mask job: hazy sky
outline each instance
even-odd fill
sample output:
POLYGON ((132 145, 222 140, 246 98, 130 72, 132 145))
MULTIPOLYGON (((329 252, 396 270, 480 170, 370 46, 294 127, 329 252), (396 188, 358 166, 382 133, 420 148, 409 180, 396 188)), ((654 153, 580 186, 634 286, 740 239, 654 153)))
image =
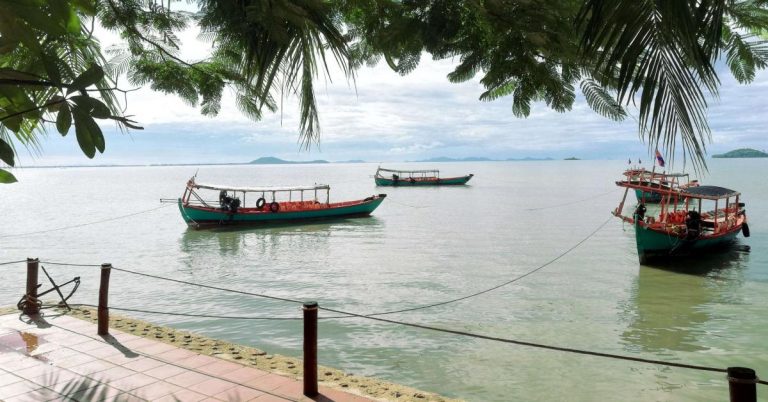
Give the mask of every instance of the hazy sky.
MULTIPOLYGON (((580 94, 572 110, 561 114, 548 109, 545 104, 535 104, 528 119, 516 118, 511 111, 511 96, 490 103, 477 100, 483 90, 477 79, 463 84, 451 84, 446 77, 458 60, 433 61, 426 54, 419 68, 406 77, 395 74, 384 63, 358 71, 354 85, 347 82, 341 74, 334 74, 332 83, 320 77, 316 83, 322 133, 320 144, 307 151, 299 147, 297 109, 293 100, 287 100, 281 113, 267 115, 261 122, 251 122, 239 114, 230 95, 226 93, 221 113, 215 118, 206 117, 174 96, 154 92, 146 87, 128 96, 128 112, 146 129, 123 135, 111 124, 102 125, 107 143, 107 151, 90 161, 80 152, 73 134, 62 139, 53 129, 43 143, 42 155, 32 155, 22 152, 21 165, 246 162, 264 155, 293 160, 340 160, 361 159, 374 162, 415 160, 441 156, 456 157, 480 156, 500 159, 531 157, 606 159, 648 158, 648 148, 639 140, 635 120, 615 123, 591 111, 580 94)), ((765 131, 767 109, 765 93, 768 88, 768 73, 762 72, 750 86, 738 85, 727 70, 720 68, 722 85, 719 99, 712 99, 709 115, 713 133, 710 154, 742 147, 768 149, 765 131)), ((190 60, 204 58, 208 45, 196 40, 195 32, 187 31, 180 36, 185 44, 183 58, 190 60)), ((105 48, 117 41, 115 35, 101 31, 99 35, 105 48)), ((132 88, 123 76, 120 87, 132 88)))

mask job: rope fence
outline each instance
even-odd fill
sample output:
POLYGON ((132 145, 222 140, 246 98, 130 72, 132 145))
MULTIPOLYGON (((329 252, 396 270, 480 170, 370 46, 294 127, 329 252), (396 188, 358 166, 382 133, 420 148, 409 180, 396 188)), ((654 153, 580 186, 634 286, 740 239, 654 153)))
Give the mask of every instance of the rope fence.
MULTIPOLYGON (((110 264, 85 264, 32 260, 25 260, 1 262, 0 265, 8 265, 26 262, 28 270, 27 275, 27 293, 24 297, 30 300, 37 300, 37 268, 39 263, 61 266, 88 267, 101 267, 101 281, 99 299, 99 305, 83 304, 72 304, 78 306, 97 308, 99 313, 98 318, 99 334, 106 334, 108 326, 108 309, 122 311, 190 317, 241 320, 304 320, 306 333, 308 316, 314 321, 318 319, 333 319, 356 318, 365 319, 441 333, 561 352, 679 368, 710 372, 727 373, 733 397, 733 386, 754 386, 754 384, 768 385, 767 381, 759 379, 751 369, 737 368, 720 368, 593 351, 481 334, 379 317, 385 315, 416 311, 454 303, 476 297, 516 282, 533 274, 554 263, 582 245, 602 229, 610 221, 610 217, 585 237, 563 252, 543 264, 512 279, 484 290, 460 297, 435 303, 396 310, 364 314, 333 308, 319 306, 315 302, 308 304, 300 300, 192 282, 115 267, 110 264), (112 270, 129 274, 202 288, 284 302, 304 305, 304 317, 225 316, 188 313, 178 313, 132 308, 107 306, 109 274, 112 270), (341 315, 338 316, 317 317, 317 309, 341 315), (731 369, 748 370, 747 377, 738 377, 745 373, 731 369)), ((38 313, 40 305, 31 303, 23 310, 27 314, 38 313)), ((316 338, 315 341, 315 356, 307 357, 316 362, 316 338)), ((305 338, 305 358, 307 349, 307 342, 305 338)))

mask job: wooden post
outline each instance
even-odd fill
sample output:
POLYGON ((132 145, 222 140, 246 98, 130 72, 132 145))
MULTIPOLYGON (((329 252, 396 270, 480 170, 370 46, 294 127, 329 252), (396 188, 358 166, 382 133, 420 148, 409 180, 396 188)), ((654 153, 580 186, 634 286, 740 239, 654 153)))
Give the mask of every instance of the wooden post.
POLYGON ((303 307, 304 327, 303 362, 304 381, 303 382, 303 395, 310 397, 318 396, 317 370, 317 328, 318 306, 318 302, 306 302, 303 307))
POLYGON ((756 389, 757 377, 755 371, 749 368, 739 367, 729 367, 727 370, 727 377, 729 382, 730 402, 757 402, 756 389))
POLYGON ((108 333, 109 322, 108 303, 109 280, 112 266, 109 263, 101 264, 101 271, 98 306, 98 326, 97 335, 107 335, 108 333))
POLYGON ((39 309, 37 304, 35 301, 37 298, 38 278, 39 270, 39 259, 35 258, 27 258, 27 274, 26 291, 27 301, 24 305, 23 313, 27 315, 34 315, 39 313, 39 309))

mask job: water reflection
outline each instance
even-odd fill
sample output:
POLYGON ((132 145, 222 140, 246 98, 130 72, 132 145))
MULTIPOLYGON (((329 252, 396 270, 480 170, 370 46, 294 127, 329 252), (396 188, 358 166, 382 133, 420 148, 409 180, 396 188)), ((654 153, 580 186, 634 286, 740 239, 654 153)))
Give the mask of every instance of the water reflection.
POLYGON ((700 344, 699 339, 706 331, 705 324, 713 318, 709 305, 722 302, 737 296, 743 280, 743 272, 748 262, 748 254, 738 247, 723 253, 703 255, 699 257, 675 260, 653 267, 641 266, 625 311, 629 319, 629 328, 620 336, 630 349, 649 352, 678 351, 697 351, 709 349, 706 345, 700 344))
POLYGON ((183 234, 180 240, 180 249, 183 260, 192 261, 200 257, 226 257, 241 256, 257 253, 263 255, 269 255, 289 251, 293 253, 307 251, 317 251, 322 248, 328 248, 329 239, 333 236, 341 235, 358 237, 375 236, 383 232, 384 228, 383 221, 375 217, 364 217, 333 220, 327 220, 310 223, 298 224, 281 224, 257 227, 232 226, 219 228, 201 230, 187 229, 183 234))

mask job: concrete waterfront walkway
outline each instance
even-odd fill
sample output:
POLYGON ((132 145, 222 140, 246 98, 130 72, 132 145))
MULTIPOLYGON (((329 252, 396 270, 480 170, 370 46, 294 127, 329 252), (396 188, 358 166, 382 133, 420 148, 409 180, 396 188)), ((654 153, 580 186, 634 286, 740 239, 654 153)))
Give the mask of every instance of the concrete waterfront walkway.
POLYGON ((260 402, 283 401, 346 401, 363 402, 371 399, 320 386, 320 396, 310 399, 302 395, 303 386, 300 381, 236 363, 197 353, 175 346, 111 329, 108 336, 98 336, 95 324, 64 315, 45 316, 34 319, 16 314, 0 315, 0 400, 9 402, 24 401, 114 401, 255 401, 260 402))

